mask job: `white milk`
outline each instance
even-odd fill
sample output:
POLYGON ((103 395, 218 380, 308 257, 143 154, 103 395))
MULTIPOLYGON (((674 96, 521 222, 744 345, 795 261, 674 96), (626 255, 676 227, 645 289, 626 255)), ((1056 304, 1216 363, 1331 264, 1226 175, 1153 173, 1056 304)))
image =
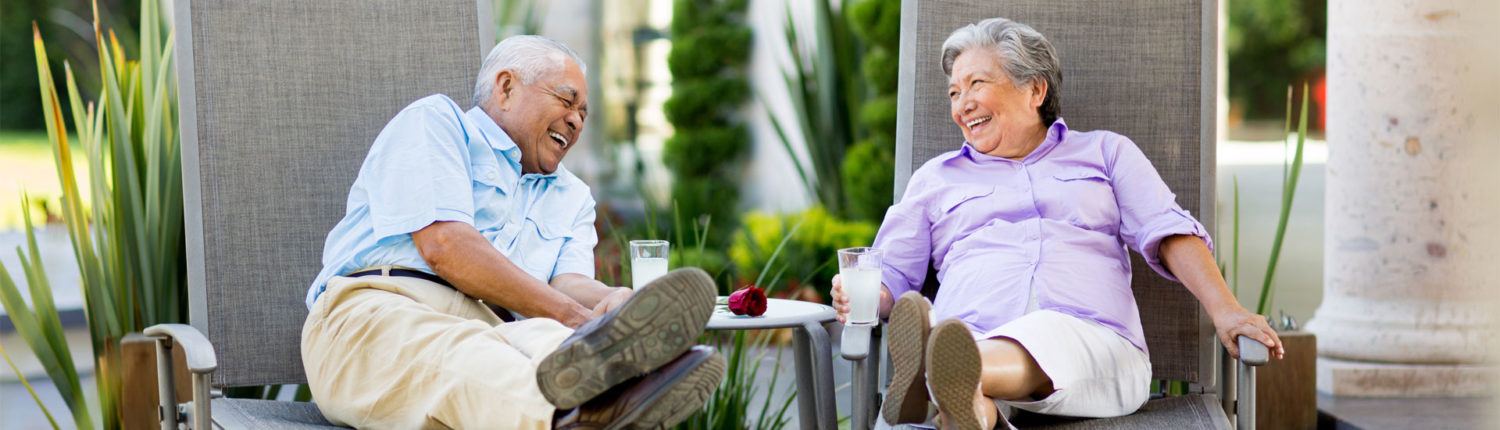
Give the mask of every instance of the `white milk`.
POLYGON ((873 324, 877 322, 877 314, 880 294, 881 276, 881 270, 874 268, 846 268, 841 270, 842 286, 843 291, 849 296, 851 310, 847 317, 848 324, 857 325, 873 324))
POLYGON ((634 258, 632 261, 632 288, 637 289, 643 287, 650 282, 666 274, 668 270, 668 262, 666 258, 634 258))

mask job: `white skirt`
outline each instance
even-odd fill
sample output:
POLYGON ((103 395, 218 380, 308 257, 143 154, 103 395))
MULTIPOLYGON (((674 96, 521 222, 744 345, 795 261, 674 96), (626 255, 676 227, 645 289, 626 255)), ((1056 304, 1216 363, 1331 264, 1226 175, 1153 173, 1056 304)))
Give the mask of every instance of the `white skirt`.
POLYGON ((1137 348, 1126 339, 1103 325, 1050 310, 1039 310, 1028 314, 987 333, 975 333, 977 340, 998 337, 1008 337, 1023 345, 1051 380, 1055 391, 1043 399, 1026 401, 996 400, 996 405, 1004 415, 1009 415, 1010 407, 1047 415, 1097 418, 1123 416, 1134 412, 1148 400, 1151 375, 1151 365, 1146 353, 1137 348))

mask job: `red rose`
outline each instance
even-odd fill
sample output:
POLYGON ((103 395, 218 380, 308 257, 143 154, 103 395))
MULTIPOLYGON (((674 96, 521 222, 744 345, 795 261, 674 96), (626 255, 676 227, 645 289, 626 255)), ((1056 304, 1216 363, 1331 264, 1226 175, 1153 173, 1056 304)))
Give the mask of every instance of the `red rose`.
POLYGON ((733 314, 738 315, 747 315, 753 317, 760 316, 765 313, 767 306, 767 299, 764 290, 758 288, 754 286, 747 286, 729 295, 728 307, 733 314))

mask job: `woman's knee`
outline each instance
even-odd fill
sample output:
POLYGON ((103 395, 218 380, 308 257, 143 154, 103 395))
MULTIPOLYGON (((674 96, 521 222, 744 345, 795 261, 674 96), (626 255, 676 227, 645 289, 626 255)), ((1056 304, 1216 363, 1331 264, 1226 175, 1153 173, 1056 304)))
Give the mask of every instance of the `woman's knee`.
POLYGON ((1051 381, 1027 350, 1019 343, 1012 339, 1002 337, 978 341, 983 364, 981 383, 982 389, 987 396, 1002 399, 1012 400, 1048 395, 1052 390, 1051 381))

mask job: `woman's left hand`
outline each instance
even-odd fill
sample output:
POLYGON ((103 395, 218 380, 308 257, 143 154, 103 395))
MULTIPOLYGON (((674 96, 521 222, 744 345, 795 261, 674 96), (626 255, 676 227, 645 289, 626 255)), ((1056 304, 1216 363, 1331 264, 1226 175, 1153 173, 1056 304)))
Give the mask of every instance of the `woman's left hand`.
POLYGON ((1250 312, 1237 304, 1232 308, 1211 313, 1218 338, 1233 358, 1239 359, 1239 353, 1236 339, 1240 334, 1256 340, 1267 346, 1272 356, 1280 360, 1284 355, 1284 348, 1277 334, 1269 325, 1265 317, 1250 312))

